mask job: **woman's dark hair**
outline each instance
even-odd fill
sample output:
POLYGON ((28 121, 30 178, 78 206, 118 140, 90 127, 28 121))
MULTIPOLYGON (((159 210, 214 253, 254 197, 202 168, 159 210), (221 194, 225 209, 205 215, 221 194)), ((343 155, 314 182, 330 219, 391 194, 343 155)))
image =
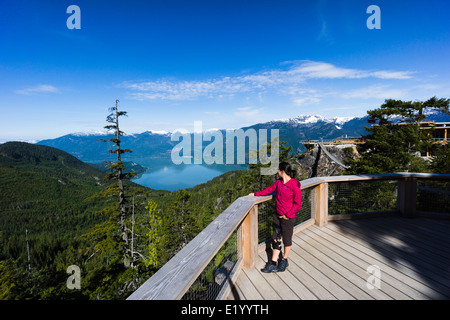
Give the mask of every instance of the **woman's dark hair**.
POLYGON ((279 163, 279 169, 280 171, 284 171, 286 174, 292 178, 294 178, 296 175, 296 170, 294 170, 289 162, 283 162, 279 163))

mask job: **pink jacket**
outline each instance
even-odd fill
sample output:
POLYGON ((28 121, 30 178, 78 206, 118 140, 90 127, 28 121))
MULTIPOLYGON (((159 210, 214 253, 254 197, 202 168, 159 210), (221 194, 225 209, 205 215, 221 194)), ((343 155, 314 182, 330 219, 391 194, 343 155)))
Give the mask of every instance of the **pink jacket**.
POLYGON ((254 196, 265 196, 270 194, 276 191, 276 211, 280 216, 284 215, 288 218, 295 218, 298 211, 302 206, 302 202, 301 191, 300 187, 301 185, 299 181, 292 178, 285 185, 281 179, 277 180, 273 185, 261 191, 256 192, 254 196))

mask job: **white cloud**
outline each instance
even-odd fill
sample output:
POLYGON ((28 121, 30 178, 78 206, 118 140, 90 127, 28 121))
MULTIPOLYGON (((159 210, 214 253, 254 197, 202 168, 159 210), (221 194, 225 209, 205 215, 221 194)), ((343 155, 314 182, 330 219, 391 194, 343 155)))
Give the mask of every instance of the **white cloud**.
POLYGON ((211 116, 219 116, 220 114, 220 112, 214 111, 205 111, 204 113, 211 116))
POLYGON ((424 90, 430 90, 432 91, 437 90, 443 88, 443 85, 439 84, 422 84, 414 87, 414 88, 424 90))
POLYGON ((304 77, 314 79, 319 79, 323 78, 327 79, 346 78, 348 79, 361 78, 365 76, 365 72, 361 70, 353 69, 340 68, 328 63, 308 61, 303 63, 296 68, 295 67, 296 72, 301 73, 304 77))
POLYGON ((261 108, 257 108, 250 106, 246 107, 242 107, 236 109, 238 110, 235 112, 234 111, 234 116, 246 119, 251 120, 260 115, 263 109, 261 108))
POLYGON ((295 105, 300 106, 304 105, 305 104, 309 104, 318 102, 321 100, 317 97, 301 97, 299 98, 294 98, 293 101, 295 105))
POLYGON ((217 95, 232 95, 239 92, 244 92, 249 90, 249 86, 245 86, 245 81, 240 81, 239 78, 233 78, 226 77, 216 80, 217 79, 202 81, 180 81, 160 80, 153 82, 148 82, 134 83, 126 82, 121 85, 123 87, 131 90, 130 97, 139 100, 152 100, 156 99, 167 100, 190 100, 201 96, 210 97, 214 97, 217 95))
POLYGON ((18 90, 13 91, 18 94, 27 95, 45 94, 48 93, 59 93, 60 91, 59 89, 51 85, 45 84, 41 84, 43 85, 38 85, 36 86, 18 90))
POLYGON ((411 79, 414 72, 409 71, 405 72, 387 71, 378 71, 370 73, 376 78, 385 79, 411 79))
MULTIPOLYGON (((285 62, 280 65, 288 67, 254 73, 242 76, 228 77, 198 81, 187 81, 167 80, 163 79, 154 81, 132 81, 124 82, 118 86, 127 89, 129 98, 140 100, 193 100, 201 97, 214 98, 230 97, 242 93, 258 93, 270 91, 279 95, 298 96, 303 90, 302 85, 312 79, 357 79, 366 78, 389 79, 411 79, 413 72, 409 71, 393 71, 381 70, 373 71, 344 68, 328 63, 302 60, 285 62)), ((318 102, 318 97, 304 97, 300 94, 295 103, 318 102)))
POLYGON ((339 107, 335 107, 325 108, 321 110, 326 111, 343 110, 356 110, 360 108, 361 106, 359 105, 357 106, 355 106, 351 107, 353 106, 339 107))
POLYGON ((383 99, 401 99, 408 95, 408 93, 406 90, 398 89, 392 89, 387 85, 374 85, 370 86, 341 93, 340 96, 347 99, 368 99, 372 98, 383 99))
POLYGON ((385 70, 377 71, 372 71, 353 69, 338 67, 329 63, 308 61, 301 63, 296 69, 295 67, 296 72, 303 74, 305 77, 313 79, 335 79, 339 78, 352 79, 370 78, 391 79, 411 79, 413 72, 409 71, 389 71, 385 70))

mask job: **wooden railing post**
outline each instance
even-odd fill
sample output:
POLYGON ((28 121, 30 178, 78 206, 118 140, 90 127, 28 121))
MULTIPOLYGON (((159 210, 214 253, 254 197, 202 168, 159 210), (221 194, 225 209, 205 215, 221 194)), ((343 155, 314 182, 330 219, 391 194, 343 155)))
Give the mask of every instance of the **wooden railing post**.
POLYGON ((243 266, 246 268, 253 268, 258 254, 257 252, 258 244, 258 205, 254 205, 249 212, 243 221, 241 229, 243 262, 243 266))
POLYGON ((403 217, 411 217, 415 216, 416 212, 417 183, 417 180, 413 177, 406 177, 408 178, 398 180, 397 208, 400 212, 403 217))
POLYGON ((313 201, 312 206, 312 210, 314 217, 316 225, 320 227, 324 225, 328 222, 328 182, 323 182, 316 186, 313 190, 313 194, 312 199, 313 201))

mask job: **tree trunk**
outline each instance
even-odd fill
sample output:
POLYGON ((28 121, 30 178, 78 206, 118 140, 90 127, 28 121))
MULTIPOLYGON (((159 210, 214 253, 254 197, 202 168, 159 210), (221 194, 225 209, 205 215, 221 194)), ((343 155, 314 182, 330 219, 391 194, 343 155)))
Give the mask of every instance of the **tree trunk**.
MULTIPOLYGON (((120 221, 121 237, 123 242, 122 245, 122 249, 124 256, 124 263, 125 267, 128 267, 130 263, 129 252, 129 245, 127 229, 125 224, 126 216, 125 195, 123 183, 123 173, 122 168, 123 167, 119 166, 118 171, 118 176, 119 198, 120 217, 120 221)), ((116 119, 116 137, 117 141, 116 143, 117 147, 116 151, 117 155, 117 161, 120 165, 121 161, 120 136, 119 122, 118 105, 118 100, 116 100, 116 106, 115 110, 116 114, 115 121, 116 119)))

